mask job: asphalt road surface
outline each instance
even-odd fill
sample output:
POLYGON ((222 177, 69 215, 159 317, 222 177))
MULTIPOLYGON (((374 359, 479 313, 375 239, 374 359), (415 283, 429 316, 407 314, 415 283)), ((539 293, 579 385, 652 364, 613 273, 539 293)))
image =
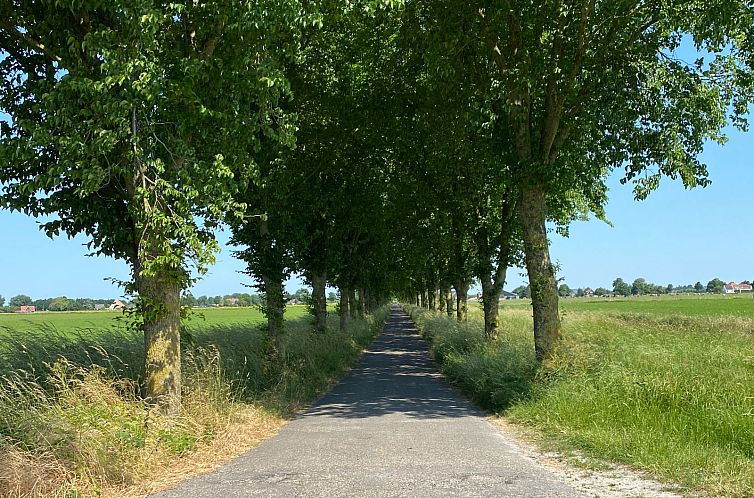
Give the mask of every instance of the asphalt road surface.
POLYGON ((403 311, 394 307, 383 331, 350 374, 310 409, 258 447, 212 473, 188 480, 172 490, 153 495, 162 498, 185 497, 241 497, 252 496, 275 497, 438 497, 443 496, 578 497, 584 495, 560 481, 553 472, 516 452, 516 447, 486 421, 481 414, 444 382, 413 324, 403 311))

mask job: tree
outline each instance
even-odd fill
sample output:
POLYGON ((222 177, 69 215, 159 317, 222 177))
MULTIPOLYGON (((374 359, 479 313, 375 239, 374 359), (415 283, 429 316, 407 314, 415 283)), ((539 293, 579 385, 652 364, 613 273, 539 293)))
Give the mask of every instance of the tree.
POLYGON ((705 289, 705 288, 701 282, 697 281, 694 285, 693 289, 694 287, 695 292, 700 293, 702 293, 705 289))
POLYGON ((752 99, 751 58, 754 7, 743 0, 695 3, 680 0, 664 2, 617 2, 582 0, 575 2, 484 2, 478 6, 455 0, 443 0, 416 6, 432 11, 423 17, 441 19, 442 53, 457 53, 468 45, 485 46, 488 62, 483 75, 491 80, 486 100, 491 118, 489 125, 499 142, 502 158, 514 157, 511 166, 518 189, 518 211, 533 302, 535 346, 539 361, 551 357, 561 337, 555 271, 551 262, 545 222, 552 213, 568 207, 591 211, 601 218, 606 197, 606 178, 613 169, 624 168, 624 182, 634 182, 636 199, 644 199, 666 177, 680 180, 688 187, 708 185, 706 169, 697 158, 707 140, 723 141, 722 131, 728 122, 740 127, 752 99), (685 40, 691 40, 701 55, 698 62, 688 63, 670 55, 685 40))
POLYGON ((61 297, 53 298, 47 306, 47 310, 52 311, 67 311, 71 310, 71 306, 72 302, 64 296, 61 297))
POLYGON ((560 297, 570 297, 571 293, 571 289, 566 283, 562 284, 558 287, 558 293, 560 297))
POLYGON ((330 291, 327 296, 327 300, 329 303, 333 303, 337 301, 338 299, 337 293, 330 291))
POLYGON ((609 292, 607 289, 600 287, 599 287, 595 289, 594 294, 597 296, 605 296, 609 294, 609 292))
POLYGON ((706 293, 723 293, 723 288, 725 284, 723 281, 718 278, 715 278, 708 282, 706 289, 706 293))
POLYGON ((512 293, 517 295, 521 299, 530 297, 530 291, 528 286, 522 285, 513 290, 512 293))
POLYGON ((642 295, 649 294, 651 290, 651 284, 648 284, 644 278, 638 278, 634 280, 634 281, 631 287, 631 295, 642 295))
POLYGON ((198 304, 198 300, 194 297, 192 293, 188 292, 184 292, 181 298, 181 306, 184 306, 190 308, 196 307, 198 304))
POLYGON ((674 291, 674 287, 673 284, 668 284, 665 289, 665 292, 668 294, 672 293, 674 291))
POLYGON ((8 304, 13 307, 28 306, 33 305, 32 299, 28 296, 23 294, 19 294, 11 298, 8 304))
POLYGON ((300 288, 293 294, 293 298, 299 303, 303 303, 308 304, 311 300, 311 291, 307 288, 300 288))
POLYGON ((616 278, 613 283, 613 293, 617 295, 627 296, 631 295, 632 287, 625 283, 622 278, 616 278))
POLYGON ((0 307, 4 306, 5 304, 5 299, 1 294, 0 296, 0 307))
POLYGON ((0 181, 3 185, 1 205, 36 216, 53 216, 41 226, 48 236, 86 234, 89 248, 96 254, 123 259, 131 266, 131 279, 124 283, 127 291, 136 294, 145 340, 145 370, 143 392, 148 402, 165 414, 176 415, 180 408, 180 292, 190 285, 192 265, 201 275, 213 261, 217 246, 212 229, 225 218, 238 215, 242 208, 231 196, 245 178, 253 176, 256 150, 260 150, 262 138, 291 143, 294 127, 278 105, 289 89, 280 69, 281 61, 296 52, 298 26, 317 21, 297 0, 266 2, 187 2, 165 3, 119 1, 84 4, 71 0, 42 4, 29 0, 18 0, 3 8, 0 107, 11 119, 0 129, 0 181))

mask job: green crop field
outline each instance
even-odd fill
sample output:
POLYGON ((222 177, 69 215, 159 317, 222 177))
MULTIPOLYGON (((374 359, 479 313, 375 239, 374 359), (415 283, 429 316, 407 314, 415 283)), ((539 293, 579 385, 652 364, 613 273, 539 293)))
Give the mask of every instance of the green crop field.
MULTIPOLYGON (((93 311, 89 312, 40 312, 28 314, 0 314, 0 374, 15 369, 34 369, 64 357, 79 364, 102 363, 107 356, 116 356, 121 364, 129 364, 127 375, 134 375, 141 362, 142 348, 142 338, 139 332, 127 328, 126 316, 121 312, 93 311)), ((186 343, 196 342, 200 345, 232 348, 232 343, 237 334, 246 332, 254 336, 265 320, 260 310, 254 307, 236 308, 195 308, 184 321, 183 338, 186 343)), ((304 305, 287 306, 285 318, 296 325, 306 318, 307 312, 304 305)))
MULTIPOLYGON (((560 299, 560 308, 566 315, 570 311, 582 311, 616 313, 637 313, 659 315, 671 315, 745 317, 754 317, 754 299, 752 294, 727 295, 699 295, 618 297, 614 298, 568 298, 560 299)), ((527 299, 506 301, 501 303, 501 308, 521 309, 530 306, 531 301, 527 299)))
MULTIPOLYGON (((16 313, 8 313, 0 314, 0 329, 15 335, 40 329, 53 330, 60 334, 72 334, 79 335, 83 333, 95 335, 114 328, 117 329, 125 326, 124 313, 113 311, 93 311, 89 312, 41 312, 24 314, 16 313)), ((191 329, 202 329, 218 325, 245 325, 256 326, 264 321, 264 317, 258 308, 254 307, 228 308, 200 308, 194 309, 183 323, 191 329)), ((306 314, 305 306, 299 305, 287 307, 286 318, 293 319, 300 318, 306 314)))

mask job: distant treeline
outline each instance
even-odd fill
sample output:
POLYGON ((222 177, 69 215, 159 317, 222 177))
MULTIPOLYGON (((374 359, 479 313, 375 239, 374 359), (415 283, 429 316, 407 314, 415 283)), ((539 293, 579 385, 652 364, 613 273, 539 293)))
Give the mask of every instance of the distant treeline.
POLYGON ((50 298, 34 299, 26 295, 20 294, 10 298, 6 307, 6 301, 4 297, 0 295, 0 312, 13 312, 18 311, 21 306, 33 306, 39 311, 84 311, 97 309, 97 305, 107 308, 115 299, 70 298, 63 296, 50 298))
MULTIPOLYGON (((39 299, 33 299, 29 296, 21 294, 11 298, 7 303, 4 297, 0 295, 0 313, 5 312, 11 313, 19 311, 21 306, 34 306, 37 311, 88 311, 98 309, 107 308, 117 299, 68 298, 64 296, 39 299)), ((224 295, 195 297, 188 291, 181 298, 181 305, 191 307, 243 307, 264 305, 264 295, 244 293, 236 293, 224 295)), ((302 288, 291 294, 286 294, 288 303, 301 304, 308 303, 311 297, 309 289, 302 288)), ((336 300, 336 296, 332 291, 328 297, 328 301, 332 302, 336 300)), ((130 300, 120 299, 126 305, 131 304, 130 300)))
MULTIPOLYGON (((693 293, 705 293, 718 294, 723 293, 725 282, 718 278, 712 279, 705 285, 698 281, 694 284, 676 285, 670 284, 664 285, 647 282, 645 278, 638 278, 629 284, 621 278, 616 278, 611 289, 602 287, 592 288, 591 287, 572 289, 565 283, 561 283, 558 287, 558 292, 561 297, 619 296, 642 295, 678 294, 693 293)), ((530 297, 529 287, 523 285, 516 288, 512 292, 522 298, 530 297)), ((745 280, 740 284, 751 284, 745 280)))

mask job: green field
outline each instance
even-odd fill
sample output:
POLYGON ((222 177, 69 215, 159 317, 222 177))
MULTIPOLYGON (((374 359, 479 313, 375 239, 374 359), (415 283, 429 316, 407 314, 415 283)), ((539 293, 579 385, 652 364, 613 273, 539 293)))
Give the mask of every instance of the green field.
MULTIPOLYGON (((18 313, 0 313, 0 328, 17 333, 42 329, 52 329, 62 334, 79 333, 83 331, 90 332, 94 334, 111 329, 125 327, 124 314, 118 311, 92 311, 88 312, 41 312, 24 314, 18 313)), ((264 318, 259 309, 255 307, 234 308, 229 306, 221 308, 197 308, 192 310, 188 318, 183 323, 188 327, 194 329, 202 329, 218 325, 245 325, 254 326, 263 322, 264 318)), ((286 319, 298 319, 306 314, 305 306, 301 305, 287 306, 286 313, 286 319)))
MULTIPOLYGON (((607 298, 560 298, 560 309, 566 314, 570 311, 580 311, 618 313, 641 313, 657 315, 677 315, 723 317, 754 317, 754 295, 750 294, 729 295, 713 295, 647 296, 607 298)), ((530 306, 531 301, 526 299, 501 302, 501 308, 519 309, 530 306)))
MULTIPOLYGON (((0 314, 0 374, 16 369, 35 370, 62 357, 81 365, 110 363, 117 364, 119 374, 129 377, 138 377, 142 353, 142 338, 139 332, 128 328, 126 318, 122 312, 95 311, 89 312, 41 312, 30 314, 0 314), (115 362, 109 361, 111 357, 118 358, 115 362)), ((225 352, 231 352, 239 334, 259 337, 258 330, 264 323, 264 317, 259 309, 254 307, 238 308, 195 308, 183 322, 183 345, 214 346, 225 352)), ((300 327, 308 323, 306 307, 301 304, 286 308, 286 319, 292 327, 300 327)))

